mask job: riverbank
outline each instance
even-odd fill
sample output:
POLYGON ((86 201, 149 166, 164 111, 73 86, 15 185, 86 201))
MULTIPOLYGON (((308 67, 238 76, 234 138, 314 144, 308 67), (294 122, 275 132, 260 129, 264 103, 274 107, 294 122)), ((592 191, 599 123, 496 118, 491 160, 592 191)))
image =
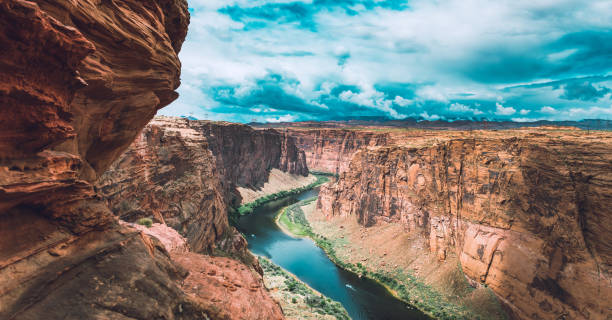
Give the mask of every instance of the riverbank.
POLYGON ((316 173, 311 172, 308 176, 304 176, 285 172, 275 168, 270 170, 270 171, 267 181, 261 186, 251 188, 242 186, 238 186, 237 189, 242 199, 241 204, 247 204, 267 195, 277 193, 283 191, 300 188, 309 185, 317 180, 316 173))
POLYGON ((264 257, 259 257, 259 262, 264 272, 264 282, 271 295, 280 305, 287 320, 320 320, 349 320, 350 318, 347 312, 340 303, 327 297, 310 287, 295 276, 283 269, 264 257))
POLYGON ((292 195, 296 195, 303 192, 317 187, 329 181, 328 177, 324 175, 313 175, 317 179, 307 185, 287 190, 283 190, 278 192, 268 194, 248 203, 243 204, 235 210, 240 215, 244 215, 251 214, 254 209, 267 203, 287 197, 292 195))
MULTIPOLYGON (((439 265, 431 271, 421 267, 411 268, 418 258, 408 261, 406 253, 412 248, 420 245, 401 238, 402 230, 394 230, 400 226, 389 224, 383 227, 363 228, 349 218, 331 218, 336 220, 330 221, 321 215, 315 208, 316 202, 309 199, 305 202, 287 207, 277 219, 278 223, 284 231, 300 236, 308 236, 326 252, 330 260, 342 268, 378 282, 397 298, 438 319, 504 319, 505 315, 492 293, 486 288, 474 289, 468 285, 457 262, 439 265)), ((428 264, 420 261, 422 267, 428 264)), ((430 258, 421 256, 421 260, 430 258)), ((434 261, 429 261, 434 266, 434 261)))

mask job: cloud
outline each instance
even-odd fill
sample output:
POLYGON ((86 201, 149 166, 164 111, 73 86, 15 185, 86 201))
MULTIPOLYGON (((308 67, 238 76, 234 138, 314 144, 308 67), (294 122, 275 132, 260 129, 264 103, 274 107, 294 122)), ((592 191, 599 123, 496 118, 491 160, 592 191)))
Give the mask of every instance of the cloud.
POLYGON ((496 115, 505 116, 511 115, 517 112, 516 111, 513 107, 505 107, 501 104, 500 103, 496 103, 496 109, 495 113, 496 115))
POLYGON ((265 121, 268 122, 272 123, 279 122, 290 122, 295 120, 298 118, 294 115, 286 114, 286 115, 274 117, 275 118, 266 118, 265 121))
POLYGON ((183 66, 178 100, 159 113, 170 115, 192 114, 196 117, 237 121, 264 120, 291 115, 297 120, 336 119, 371 116, 393 118, 423 115, 448 119, 474 118, 507 119, 514 115, 527 119, 579 119, 583 117, 605 117, 611 104, 612 72, 612 2, 603 0, 583 1, 572 0, 550 1, 503 0, 499 1, 361 0, 190 0, 191 24, 180 57, 183 66), (556 113, 545 112, 544 107, 554 108, 556 113))
POLYGON ((571 82, 565 85, 563 94, 560 97, 564 99, 572 100, 595 101, 609 93, 610 93, 610 89, 604 86, 600 88, 596 88, 593 84, 587 81, 581 82, 575 81, 577 82, 571 82))
POLYGON ((470 113, 474 115, 480 115, 484 113, 478 109, 470 107, 460 103, 454 103, 450 105, 449 110, 454 112, 463 113, 470 113))
POLYGON ((545 106, 540 109, 541 114, 542 113, 549 114, 553 114, 557 113, 557 110, 549 106, 545 106))

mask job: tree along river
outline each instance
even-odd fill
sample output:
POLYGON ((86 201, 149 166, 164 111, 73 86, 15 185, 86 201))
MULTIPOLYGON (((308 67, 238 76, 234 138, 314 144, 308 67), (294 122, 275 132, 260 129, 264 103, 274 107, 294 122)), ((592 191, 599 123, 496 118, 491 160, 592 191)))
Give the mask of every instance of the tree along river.
POLYGON ((317 196, 319 190, 318 188, 269 203, 255 209, 252 214, 240 217, 239 228, 247 237, 249 249, 254 253, 268 258, 293 274, 313 288, 330 298, 342 303, 352 319, 358 320, 365 319, 431 319, 421 312, 394 298, 383 286, 372 280, 359 277, 353 273, 344 270, 336 266, 312 240, 307 238, 294 238, 283 232, 275 223, 275 217, 282 208, 302 200, 317 196))

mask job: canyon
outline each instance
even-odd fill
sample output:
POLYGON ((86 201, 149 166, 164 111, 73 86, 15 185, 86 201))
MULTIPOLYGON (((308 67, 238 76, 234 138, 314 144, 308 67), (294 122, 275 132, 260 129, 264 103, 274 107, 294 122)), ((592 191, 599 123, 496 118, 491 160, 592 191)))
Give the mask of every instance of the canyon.
POLYGON ((358 263, 371 264, 374 256, 382 257, 385 267, 418 269, 416 273, 457 267, 472 287, 491 289, 509 317, 520 319, 609 319, 612 294, 612 135, 607 131, 590 132, 562 127, 470 131, 361 127, 336 128, 320 122, 315 129, 293 126, 254 129, 246 125, 153 116, 177 97, 181 67, 178 55, 190 24, 186 0, 120 1, 0 0, 0 111, 0 315, 0 319, 284 319, 283 310, 264 285, 261 266, 247 248, 247 240, 229 223, 234 208, 265 194, 311 184, 310 170, 333 173, 338 179, 322 187, 316 204, 309 207, 314 229, 329 231, 329 237, 342 231, 343 242, 358 243, 363 249, 358 263), (152 218, 151 229, 134 223, 143 218, 152 218), (410 240, 398 246, 397 238, 410 240))
MULTIPOLYGON (((282 310, 270 296, 256 267, 232 258, 198 254, 209 250, 227 228, 226 205, 233 196, 228 193, 234 182, 257 185, 271 166, 306 174, 305 166, 300 166, 299 153, 278 135, 270 141, 262 135, 252 143, 270 159, 260 167, 245 168, 244 175, 224 166, 219 168, 211 150, 202 150, 204 157, 194 164, 201 184, 186 186, 196 193, 203 190, 201 208, 181 211, 165 210, 162 202, 177 200, 172 192, 160 194, 151 193, 143 186, 131 185, 151 196, 138 203, 162 221, 168 220, 186 236, 192 251, 178 250, 163 238, 170 233, 151 234, 120 222, 97 185, 101 176, 128 148, 159 109, 176 99, 180 72, 178 53, 186 34, 189 17, 186 0, 173 0, 104 2, 94 1, 0 1, 0 45, 3 53, 0 59, 0 106, 2 113, 0 137, 0 319, 141 319, 162 318, 166 319, 227 318, 282 319, 282 310), (268 141, 274 144, 276 155, 258 146, 268 141), (200 229, 184 225, 186 221, 207 223, 200 229)), ((220 246, 245 251, 244 237, 230 231, 220 246)), ((157 176, 160 180, 177 177, 187 169, 179 156, 174 168, 157 176)), ((238 167, 250 163, 235 159, 238 167)), ((219 141, 220 150, 225 150, 225 142, 219 141)), ((118 214, 138 214, 119 210, 118 214)), ((169 143, 180 143, 170 136, 169 143)), ((224 164, 232 158, 218 160, 224 164)), ((250 158, 253 150, 245 149, 250 158)))
MULTIPOLYGON (((383 143, 377 144, 371 138, 372 132, 357 133, 342 128, 326 137, 359 137, 360 142, 348 142, 344 139, 323 140, 318 129, 300 130, 297 140, 319 141, 319 145, 306 150, 309 164, 324 159, 332 159, 319 167, 325 169, 347 168, 339 174, 338 182, 321 187, 317 209, 332 223, 344 223, 337 217, 349 218, 361 224, 360 237, 368 236, 368 228, 376 229, 386 225, 400 225, 394 236, 406 235, 414 246, 421 239, 422 249, 404 248, 407 261, 426 254, 435 258, 420 266, 420 270, 435 269, 446 262, 459 263, 464 275, 473 285, 490 288, 504 305, 509 317, 523 319, 606 319, 612 294, 610 268, 611 228, 612 212, 607 204, 612 203, 612 136, 607 132, 588 133, 583 130, 543 129, 503 131, 436 131, 377 133, 383 143), (346 146, 364 145, 358 150, 346 146), (348 150, 348 155, 338 155, 344 150, 348 150)), ((386 243, 365 242, 366 260, 374 257, 373 252, 386 243)), ((332 225, 328 228, 345 229, 345 225, 332 225)))
POLYGON ((129 148, 99 179, 96 186, 102 196, 106 199, 112 211, 124 221, 135 222, 140 218, 152 216, 154 221, 164 223, 178 231, 187 238, 193 252, 213 252, 218 245, 228 248, 246 241, 228 224, 228 210, 238 206, 242 201, 239 189, 256 190, 269 180, 273 168, 276 174, 288 179, 293 178, 304 185, 310 182, 303 152, 297 149, 292 139, 272 130, 255 130, 245 125, 224 122, 196 121, 179 118, 157 117, 147 125, 129 148))

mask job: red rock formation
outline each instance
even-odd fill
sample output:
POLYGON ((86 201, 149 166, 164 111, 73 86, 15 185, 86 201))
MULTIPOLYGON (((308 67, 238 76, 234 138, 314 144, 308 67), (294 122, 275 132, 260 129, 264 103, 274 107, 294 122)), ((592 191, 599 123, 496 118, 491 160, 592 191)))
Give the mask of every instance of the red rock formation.
POLYGON ((349 169, 341 175, 336 184, 322 188, 317 206, 328 215, 354 216, 366 227, 381 219, 403 223, 406 231, 429 239, 429 250, 443 260, 450 253, 456 253, 467 277, 474 282, 488 285, 508 307, 514 317, 525 319, 605 319, 609 313, 609 303, 612 299, 611 273, 612 257, 612 163, 612 137, 605 133, 589 136, 578 131, 557 138, 539 134, 508 138, 452 139, 421 147, 393 146, 363 150, 355 155, 349 169))
MULTIPOLYGON (((188 276, 186 270, 174 264, 161 242, 133 229, 120 226, 106 204, 96 193, 92 185, 100 174, 124 151, 157 110, 177 98, 174 90, 179 84, 180 65, 177 54, 186 33, 189 17, 185 0, 51 1, 0 0, 0 110, 3 115, 0 121, 0 284, 0 319, 159 319, 193 319, 216 315, 220 311, 213 305, 204 304, 198 298, 186 293, 178 282, 188 276)), ((278 308, 257 312, 263 320, 278 315, 278 308)))
POLYGON ((103 196, 108 199, 111 210, 125 221, 135 222, 137 219, 153 215, 157 221, 164 222, 187 238, 192 249, 196 252, 211 251, 215 245, 229 230, 225 197, 221 185, 215 159, 208 147, 206 137, 185 125, 187 120, 176 119, 176 123, 170 120, 154 121, 145 128, 128 150, 98 181, 98 189, 103 196))
POLYGON ((197 252, 211 252, 217 243, 235 232, 228 225, 227 207, 231 201, 240 201, 236 186, 255 186, 267 181, 270 169, 277 168, 295 174, 308 175, 303 152, 296 147, 292 138, 282 136, 274 130, 257 131, 245 125, 223 122, 195 121, 179 118, 157 117, 142 132, 126 153, 104 174, 98 183, 99 190, 108 200, 112 211, 126 221, 134 221, 139 218, 153 214, 158 221, 164 222, 178 231, 188 239, 192 249, 197 252))
POLYGON ((200 132, 207 137, 210 149, 217 159, 217 167, 220 171, 222 181, 226 181, 239 186, 258 186, 267 181, 270 169, 275 168, 294 174, 308 176, 308 169, 303 152, 295 146, 293 139, 284 137, 277 131, 273 129, 256 130, 245 125, 235 123, 202 121, 189 121, 189 126, 200 132))
POLYGON ((339 173, 346 170, 354 153, 368 146, 378 146, 387 144, 391 139, 389 133, 381 133, 366 131, 362 131, 343 129, 304 129, 286 128, 281 131, 287 135, 295 138, 297 147, 305 151, 307 165, 310 170, 334 173, 339 173))

